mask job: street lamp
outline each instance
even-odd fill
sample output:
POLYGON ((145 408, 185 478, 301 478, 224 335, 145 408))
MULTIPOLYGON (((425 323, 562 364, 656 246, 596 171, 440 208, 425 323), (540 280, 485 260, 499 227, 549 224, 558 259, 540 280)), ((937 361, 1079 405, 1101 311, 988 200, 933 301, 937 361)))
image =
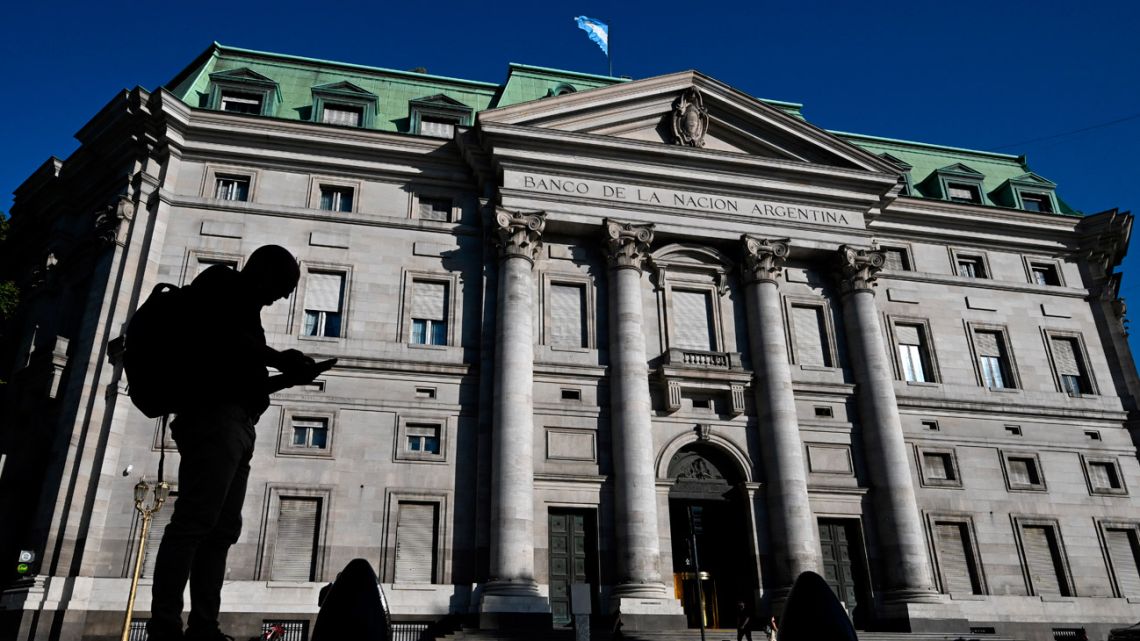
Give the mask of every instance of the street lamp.
POLYGON ((147 505, 146 501, 152 487, 141 479, 134 487, 134 506, 142 518, 142 523, 135 564, 123 627, 121 641, 129 641, 131 624, 138 583, 141 573, 146 542, 151 519, 156 512, 161 509, 169 495, 170 487, 166 481, 159 481, 153 488, 153 502, 147 505))

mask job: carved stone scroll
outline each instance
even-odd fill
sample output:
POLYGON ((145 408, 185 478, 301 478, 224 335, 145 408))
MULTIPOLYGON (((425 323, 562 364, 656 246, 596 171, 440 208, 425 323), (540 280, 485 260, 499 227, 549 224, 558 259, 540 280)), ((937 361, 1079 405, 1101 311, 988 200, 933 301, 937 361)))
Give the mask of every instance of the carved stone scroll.
POLYGON ((606 242, 608 263, 611 267, 620 268, 627 267, 641 270, 645 260, 649 255, 653 235, 654 225, 650 224, 640 225, 619 222, 607 219, 604 223, 607 235, 606 242))
POLYGON ((542 247, 541 235, 544 230, 546 217, 545 212, 515 212, 500 208, 496 213, 495 220, 495 240, 503 258, 512 257, 521 257, 533 263, 542 247))
POLYGON ((839 248, 840 269, 841 275, 840 289, 844 293, 863 291, 870 291, 875 284, 878 274, 885 265, 885 258, 882 253, 873 249, 861 249, 848 245, 844 245, 839 248))
POLYGON ((743 266, 744 277, 746 282, 777 282, 782 273, 784 263, 790 251, 787 239, 776 240, 764 239, 743 234, 742 239, 745 246, 745 260, 743 266))

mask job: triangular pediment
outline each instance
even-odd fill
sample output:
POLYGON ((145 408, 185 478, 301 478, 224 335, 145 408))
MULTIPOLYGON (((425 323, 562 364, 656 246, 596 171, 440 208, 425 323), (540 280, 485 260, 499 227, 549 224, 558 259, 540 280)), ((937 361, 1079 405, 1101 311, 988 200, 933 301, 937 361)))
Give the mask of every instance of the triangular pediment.
POLYGON ((962 163, 954 163, 954 164, 935 170, 940 173, 975 177, 980 180, 985 177, 982 173, 962 163))
POLYGON ((376 98, 375 94, 364 89, 348 81, 340 81, 338 82, 325 84, 312 87, 312 93, 330 93, 343 95, 356 96, 362 98, 376 98))
POLYGON ((256 72, 246 67, 242 67, 211 73, 210 76, 211 81, 224 81, 249 84, 268 85, 276 86, 278 84, 273 79, 256 72))
POLYGON ((1028 172, 1019 176, 1009 179, 1010 184, 1017 184, 1027 186, 1037 186, 1045 188, 1055 188, 1057 184, 1033 172, 1028 172))
POLYGON ((437 94, 416 99, 409 102, 416 105, 470 109, 469 106, 455 99, 443 94, 437 94))
POLYGON ((522 126, 677 146, 897 174, 899 170, 887 160, 859 148, 785 111, 695 71, 678 73, 561 95, 480 112, 478 119, 481 123, 522 126))

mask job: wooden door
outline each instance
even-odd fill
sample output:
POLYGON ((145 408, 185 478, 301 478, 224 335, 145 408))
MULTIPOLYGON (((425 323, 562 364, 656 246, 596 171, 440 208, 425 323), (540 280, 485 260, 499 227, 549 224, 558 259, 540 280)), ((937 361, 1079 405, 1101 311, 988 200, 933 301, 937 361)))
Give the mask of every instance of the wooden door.
POLYGON ((823 578, 836 595, 846 606, 849 613, 853 613, 859 604, 862 591, 863 575, 861 545, 856 522, 842 519, 821 519, 819 525, 823 578))
POLYGON ((571 619, 570 600, 570 584, 575 583, 590 583, 590 551, 586 514, 580 512, 552 510, 549 514, 549 562, 550 604, 555 625, 568 625, 571 619))

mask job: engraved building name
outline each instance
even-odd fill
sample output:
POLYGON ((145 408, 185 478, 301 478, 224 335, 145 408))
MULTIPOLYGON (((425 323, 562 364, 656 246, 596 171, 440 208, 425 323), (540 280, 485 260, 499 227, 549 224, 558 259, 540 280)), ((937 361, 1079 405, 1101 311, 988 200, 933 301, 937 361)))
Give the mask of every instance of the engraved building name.
POLYGON ((658 206, 728 214, 736 214, 843 227, 864 226, 862 213, 781 202, 760 200, 698 192, 693 192, 545 175, 509 172, 505 178, 505 187, 530 191, 658 206))

